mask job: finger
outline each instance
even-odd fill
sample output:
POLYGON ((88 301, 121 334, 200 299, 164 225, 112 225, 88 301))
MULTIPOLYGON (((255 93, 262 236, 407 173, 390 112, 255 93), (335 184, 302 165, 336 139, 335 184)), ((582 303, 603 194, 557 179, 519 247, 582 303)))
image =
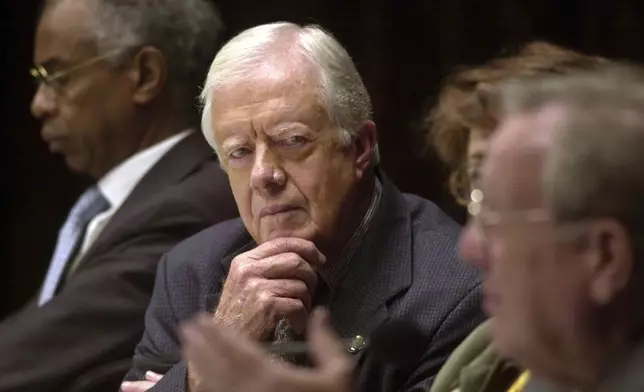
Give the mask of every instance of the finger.
POLYGON ((284 237, 268 241, 260 245, 256 248, 246 253, 247 256, 252 258, 258 260, 279 254, 291 252, 296 253, 301 256, 305 260, 312 265, 321 265, 326 262, 326 258, 317 248, 313 242, 300 238, 284 237))
MULTIPOLYGON (((307 313, 311 311, 311 305, 312 297, 307 285, 303 282, 299 280, 285 279, 275 279, 273 280, 266 280, 261 283, 263 290, 268 293, 266 300, 269 301, 274 301, 280 298, 289 298, 301 301, 307 313)), ((284 314, 278 312, 278 316, 284 316, 284 314)))
POLYGON ((152 388, 156 383, 148 381, 137 381, 135 382, 123 382, 121 385, 121 392, 144 392, 152 388))
POLYGON ((311 293, 315 292, 317 285, 317 275, 312 266, 298 254, 293 252, 290 252, 268 257, 256 263, 257 273, 267 279, 297 279, 306 283, 311 293))
POLYGON ((314 363, 324 370, 332 373, 341 372, 349 372, 353 365, 351 358, 347 355, 345 348, 342 342, 332 329, 330 325, 330 318, 327 310, 316 309, 311 318, 309 326, 309 337, 314 363))
POLYGON ((280 298, 275 298, 275 308, 276 314, 288 319, 294 331, 299 334, 303 333, 306 329, 309 313, 307 309, 299 299, 287 298, 280 298))
POLYGON ((228 367, 236 368, 247 366, 255 353, 261 352, 259 346, 255 347, 247 338, 243 337, 224 325, 213 323, 208 314, 200 316, 192 321, 185 324, 181 328, 184 346, 192 350, 194 360, 200 364, 217 366, 219 370, 226 371, 228 367))
POLYGON ((162 378, 164 376, 151 371, 147 371, 145 374, 145 379, 148 381, 156 383, 160 381, 162 378))
POLYGON ((200 315, 195 318, 185 323, 180 326, 180 337, 182 344, 182 352, 185 360, 189 363, 189 367, 198 374, 211 374, 214 378, 227 371, 226 356, 219 347, 216 333, 214 337, 210 336, 205 332, 209 328, 217 328, 207 315, 200 315))

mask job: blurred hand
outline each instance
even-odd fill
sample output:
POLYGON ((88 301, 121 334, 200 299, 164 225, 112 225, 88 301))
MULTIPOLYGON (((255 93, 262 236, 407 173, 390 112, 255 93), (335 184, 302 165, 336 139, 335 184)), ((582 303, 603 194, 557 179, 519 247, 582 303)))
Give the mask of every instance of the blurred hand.
POLYGON ((312 242, 297 238, 280 238, 265 243, 252 250, 239 255, 233 259, 214 317, 217 323, 227 326, 256 340, 266 339, 281 318, 288 318, 296 334, 304 332, 311 308, 311 298, 317 283, 317 276, 313 268, 324 263, 326 259, 312 242))
POLYGON ((121 392, 143 392, 148 390, 155 386, 158 381, 160 381, 163 376, 153 372, 149 371, 145 373, 145 381, 127 382, 123 382, 121 385, 121 392))
POLYGON ((298 368, 288 364, 279 363, 255 341, 226 326, 214 324, 209 315, 203 315, 183 325, 181 329, 183 356, 200 376, 197 383, 191 383, 190 392, 343 392, 350 392, 352 388, 352 376, 354 363, 351 357, 346 354, 344 346, 330 328, 327 312, 315 311, 309 326, 309 342, 316 368, 298 368))

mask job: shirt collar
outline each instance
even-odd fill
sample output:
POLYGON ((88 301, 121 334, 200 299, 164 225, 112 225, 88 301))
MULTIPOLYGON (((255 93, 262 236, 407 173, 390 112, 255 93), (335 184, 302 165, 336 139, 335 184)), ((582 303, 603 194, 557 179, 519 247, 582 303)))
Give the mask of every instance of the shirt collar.
POLYGON ((99 180, 98 185, 101 192, 110 203, 111 208, 116 209, 124 202, 136 185, 147 172, 172 148, 192 132, 192 130, 185 130, 164 140, 133 155, 111 170, 99 180))
POLYGON ((374 190, 369 207, 362 220, 348 241, 341 250, 338 257, 328 264, 328 266, 319 270, 319 274, 330 289, 335 289, 340 283, 349 265, 351 260, 362 243, 368 229, 379 204, 382 193, 382 185, 380 180, 376 174, 375 179, 374 190))

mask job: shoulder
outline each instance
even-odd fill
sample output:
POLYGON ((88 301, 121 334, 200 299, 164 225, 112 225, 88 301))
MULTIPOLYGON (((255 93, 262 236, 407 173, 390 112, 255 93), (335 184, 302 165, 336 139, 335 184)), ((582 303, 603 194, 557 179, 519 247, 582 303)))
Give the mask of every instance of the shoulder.
POLYGON ((415 270, 420 273, 425 272, 441 280, 451 275, 460 279, 470 280, 476 277, 476 270, 460 260, 458 253, 458 239, 460 231, 460 226, 437 206, 432 202, 414 195, 404 194, 412 230, 412 241, 415 270))
MULTIPOLYGON (((181 226, 180 234, 185 238, 212 225, 238 216, 238 210, 227 179, 215 162, 207 161, 178 181, 161 187, 151 187, 147 189, 136 189, 116 213, 126 220, 122 232, 128 232, 127 228, 140 230, 157 227, 181 226)), ((118 222, 124 222, 122 218, 118 222)))
POLYGON ((460 345, 453 352, 445 365, 448 370, 450 367, 459 368, 464 367, 478 359, 485 359, 480 356, 489 356, 490 349, 493 349, 492 334, 491 329, 490 320, 486 320, 474 329, 460 345))
POLYGON ((403 195, 414 229, 426 236, 432 235, 438 237, 446 237, 444 238, 455 243, 462 227, 458 224, 433 202, 416 195, 404 193, 403 195))
POLYGON ((248 242, 249 235, 244 226, 241 218, 233 218, 213 225, 197 233, 178 243, 167 255, 167 259, 179 260, 193 264, 198 265, 217 256, 222 256, 235 250, 234 248, 243 246, 243 242, 248 242))
POLYGON ((477 311, 480 306, 480 287, 481 277, 479 271, 459 258, 458 251, 458 239, 461 227, 437 206, 432 202, 413 195, 405 194, 412 228, 412 286, 410 290, 411 298, 417 298, 416 304, 420 307, 418 311, 429 307, 434 312, 441 312, 447 314, 460 307, 472 308, 477 311))
POLYGON ((196 279, 209 281, 208 277, 221 271, 221 260, 249 242, 250 237, 243 224, 241 217, 221 222, 197 233, 179 243, 169 251, 164 259, 165 267, 167 275, 191 275, 196 279))
POLYGON ((231 218, 237 215, 237 209, 227 177, 215 161, 206 161, 189 173, 174 184, 164 187, 156 192, 149 192, 146 206, 151 207, 155 204, 163 206, 169 211, 184 212, 197 211, 206 212, 208 218, 224 214, 224 219, 231 218))
MULTIPOLYGON (((484 378, 496 369, 499 362, 501 360, 493 345, 490 327, 490 321, 487 320, 474 329, 451 354, 437 375, 431 390, 433 392, 451 391, 459 386, 459 381, 463 373, 475 375, 479 378, 484 378)), ((481 379, 481 386, 486 380, 481 379)))

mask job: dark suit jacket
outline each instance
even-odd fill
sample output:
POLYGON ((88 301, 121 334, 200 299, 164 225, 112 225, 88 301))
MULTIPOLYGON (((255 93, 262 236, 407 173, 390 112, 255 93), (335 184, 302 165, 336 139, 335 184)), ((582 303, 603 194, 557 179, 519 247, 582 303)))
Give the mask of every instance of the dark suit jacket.
MULTIPOLYGON (((77 377, 97 367, 119 359, 131 358, 133 351, 143 332, 144 314, 152 293, 157 266, 161 256, 182 240, 220 221, 230 219, 238 215, 226 176, 221 170, 214 154, 199 132, 195 132, 174 146, 140 181, 123 204, 117 211, 54 299, 41 308, 31 304, 0 324, 0 391, 65 391, 77 377)), ((113 390, 117 390, 122 374, 117 379, 113 390)))
MULTIPOLYGON (((341 336, 367 335, 389 317, 406 317, 417 323, 432 338, 423 357, 413 370, 402 372, 378 363, 366 350, 358 354, 358 379, 359 391, 428 391, 433 377, 451 352, 484 317, 480 310, 480 292, 477 272, 459 261, 455 252, 459 226, 431 202, 412 195, 401 194, 388 180, 384 178, 382 200, 367 232, 329 306, 334 327, 341 336)), ((146 370, 152 369, 166 374, 152 391, 185 391, 186 365, 182 362, 165 366, 163 357, 180 349, 176 331, 178 324, 200 311, 213 310, 233 256, 254 246, 240 219, 219 224, 185 241, 170 252, 160 264, 152 300, 146 315, 146 331, 134 355, 134 368, 128 373, 126 380, 142 380, 146 370)))

